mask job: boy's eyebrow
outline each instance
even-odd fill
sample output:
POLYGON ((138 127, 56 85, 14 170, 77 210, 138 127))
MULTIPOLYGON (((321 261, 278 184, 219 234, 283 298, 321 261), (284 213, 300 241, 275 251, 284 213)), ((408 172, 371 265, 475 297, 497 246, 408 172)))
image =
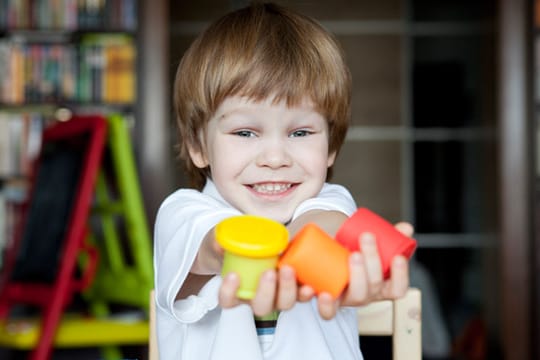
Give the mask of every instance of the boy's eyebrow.
POLYGON ((233 108, 223 112, 220 115, 218 112, 218 119, 221 120, 226 118, 231 115, 235 113, 242 113, 245 111, 241 111, 244 109, 233 108))
POLYGON ((235 113, 238 113, 243 114, 241 113, 249 114, 255 112, 255 114, 258 110, 254 107, 249 104, 240 104, 228 109, 225 109, 220 112, 215 113, 219 119, 222 119, 235 113))

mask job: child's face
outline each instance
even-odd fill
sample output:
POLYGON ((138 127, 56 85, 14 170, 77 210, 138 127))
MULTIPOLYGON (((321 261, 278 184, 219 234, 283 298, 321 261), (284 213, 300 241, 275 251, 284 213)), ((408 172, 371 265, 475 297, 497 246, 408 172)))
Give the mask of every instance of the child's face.
POLYGON ((283 223, 290 220, 295 209, 301 202, 318 194, 325 182, 327 170, 334 162, 335 153, 328 154, 328 125, 326 119, 314 109, 311 103, 306 100, 301 106, 287 107, 285 103, 272 104, 271 99, 261 102, 255 102, 246 98, 236 96, 227 98, 220 106, 209 122, 204 137, 202 152, 191 149, 190 154, 195 165, 201 168, 209 166, 212 178, 220 194, 232 205, 244 213, 268 217, 283 223))

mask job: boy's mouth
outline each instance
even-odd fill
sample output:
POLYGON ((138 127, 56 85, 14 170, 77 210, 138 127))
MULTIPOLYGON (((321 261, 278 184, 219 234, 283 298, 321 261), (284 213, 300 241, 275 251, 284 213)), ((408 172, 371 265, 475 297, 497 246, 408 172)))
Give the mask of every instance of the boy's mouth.
POLYGON ((269 183, 260 183, 251 185, 251 187, 255 192, 266 195, 274 195, 283 193, 289 190, 294 184, 290 183, 278 183, 273 182, 269 183))

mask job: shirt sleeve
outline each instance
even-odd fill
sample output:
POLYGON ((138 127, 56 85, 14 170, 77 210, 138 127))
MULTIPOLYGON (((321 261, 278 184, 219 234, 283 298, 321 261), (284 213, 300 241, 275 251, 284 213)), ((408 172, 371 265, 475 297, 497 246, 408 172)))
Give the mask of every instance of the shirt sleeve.
POLYGON ((219 287, 214 279, 205 285, 198 295, 175 301, 176 296, 187 276, 195 259, 203 239, 208 232, 223 219, 241 214, 240 212, 207 195, 191 189, 181 189, 170 195, 161 205, 156 218, 154 233, 154 259, 156 298, 157 305, 179 321, 185 323, 191 323, 199 320, 209 311, 217 306, 217 291, 219 287))
POLYGON ((292 220, 311 210, 319 210, 338 211, 350 216, 357 210, 356 204, 351 194, 344 186, 326 183, 318 195, 314 198, 307 199, 298 206, 293 215, 292 220))

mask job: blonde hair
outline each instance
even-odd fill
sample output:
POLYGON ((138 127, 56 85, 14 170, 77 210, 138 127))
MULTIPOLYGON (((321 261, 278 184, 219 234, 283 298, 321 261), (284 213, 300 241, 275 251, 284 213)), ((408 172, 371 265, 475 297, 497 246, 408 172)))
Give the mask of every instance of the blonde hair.
POLYGON ((191 161, 188 150, 189 146, 202 152, 201 133, 206 130, 206 125, 221 103, 229 96, 240 95, 259 101, 274 95, 275 102, 284 101, 290 106, 299 105, 307 96, 315 105, 316 109, 327 119, 329 127, 329 152, 338 152, 344 140, 349 122, 351 81, 341 48, 332 35, 313 19, 274 4, 265 3, 252 5, 228 14, 215 22, 196 39, 184 55, 178 67, 174 87, 174 103, 180 138, 180 156, 184 161, 192 186, 201 190, 209 173, 209 169, 199 169, 191 161))

